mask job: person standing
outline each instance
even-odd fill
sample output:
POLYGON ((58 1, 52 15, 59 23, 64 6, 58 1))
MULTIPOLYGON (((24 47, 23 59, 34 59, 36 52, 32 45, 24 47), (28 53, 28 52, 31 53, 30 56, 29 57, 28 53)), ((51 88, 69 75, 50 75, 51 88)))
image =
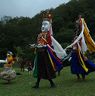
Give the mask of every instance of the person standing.
POLYGON ((56 78, 56 74, 55 71, 56 73, 55 67, 55 63, 52 62, 49 55, 48 48, 44 45, 48 45, 47 44, 52 47, 51 43, 52 43, 50 34, 49 30, 50 32, 50 26, 51 28, 50 23, 51 25, 50 18, 45 18, 42 23, 42 29, 41 27, 42 32, 38 35, 37 40, 37 44, 41 46, 42 47, 35 48, 35 53, 36 57, 35 55, 34 65, 33 72, 33 76, 37 78, 37 80, 34 86, 32 87, 35 88, 39 88, 40 81, 41 79, 45 79, 49 81, 50 83, 50 87, 53 88, 55 87, 55 85, 52 79, 56 78))

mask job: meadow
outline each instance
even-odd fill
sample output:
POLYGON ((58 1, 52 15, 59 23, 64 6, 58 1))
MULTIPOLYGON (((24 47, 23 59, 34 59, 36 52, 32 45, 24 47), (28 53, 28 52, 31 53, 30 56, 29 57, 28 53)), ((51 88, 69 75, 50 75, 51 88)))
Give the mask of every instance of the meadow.
POLYGON ((20 72, 20 70, 21 69, 16 69, 16 72, 19 72, 21 73, 21 75, 17 75, 16 79, 15 79, 9 84, 6 83, 6 81, 0 79, 0 96, 95 96, 95 72, 91 73, 87 76, 86 75, 86 79, 85 81, 81 80, 77 80, 75 75, 71 74, 70 69, 70 67, 66 67, 62 69, 61 74, 59 77, 58 74, 55 80, 54 78, 55 85, 56 83, 56 88, 50 88, 50 84, 49 84, 48 80, 41 80, 40 84, 40 88, 38 89, 33 89, 32 87, 35 83, 36 82, 36 78, 33 78, 32 74, 28 74, 28 72, 20 72))

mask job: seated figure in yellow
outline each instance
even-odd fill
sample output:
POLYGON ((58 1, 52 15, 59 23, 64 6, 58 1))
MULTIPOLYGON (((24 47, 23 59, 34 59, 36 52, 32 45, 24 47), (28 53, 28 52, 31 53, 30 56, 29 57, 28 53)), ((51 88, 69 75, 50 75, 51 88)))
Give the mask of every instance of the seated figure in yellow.
POLYGON ((13 54, 12 52, 8 52, 7 55, 7 59, 6 57, 7 63, 3 66, 6 67, 12 67, 13 63, 14 63, 14 59, 13 54))
POLYGON ((8 81, 9 82, 16 77, 16 73, 15 70, 12 69, 12 66, 15 60, 13 53, 9 51, 7 54, 6 63, 5 65, 4 63, 4 69, 0 74, 0 78, 8 81))

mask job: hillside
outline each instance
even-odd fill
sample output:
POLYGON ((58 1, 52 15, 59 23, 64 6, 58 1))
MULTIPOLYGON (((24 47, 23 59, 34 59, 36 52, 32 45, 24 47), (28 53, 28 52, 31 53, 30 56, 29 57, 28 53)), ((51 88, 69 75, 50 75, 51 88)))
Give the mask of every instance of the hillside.
MULTIPOLYGON (((45 11, 48 11, 47 10, 43 11, 42 11, 38 14, 32 18, 26 17, 17 17, 13 18, 9 16, 5 16, 1 19, 0 24, 0 57, 3 57, 4 53, 6 53, 7 50, 11 50, 21 55, 24 54, 25 56, 30 53, 30 50, 28 44, 37 42, 36 41, 37 35, 41 30, 39 29, 41 28, 42 16, 45 11)), ((54 37, 62 44, 63 48, 69 43, 71 43, 72 38, 73 39, 75 27, 75 21, 80 13, 84 19, 85 18, 86 21, 89 28, 91 32, 90 34, 95 38, 94 34, 95 30, 94 26, 95 24, 95 0, 72 0, 66 4, 62 4, 58 7, 54 9, 48 9, 52 14, 53 21, 52 26, 53 24, 54 37)))

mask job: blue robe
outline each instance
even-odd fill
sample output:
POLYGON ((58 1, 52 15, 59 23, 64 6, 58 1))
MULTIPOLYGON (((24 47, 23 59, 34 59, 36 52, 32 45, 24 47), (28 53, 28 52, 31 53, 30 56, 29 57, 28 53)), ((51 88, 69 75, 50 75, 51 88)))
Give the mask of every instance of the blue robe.
POLYGON ((73 50, 71 56, 71 72, 74 74, 81 74, 85 73, 85 72, 80 63, 80 62, 77 51, 73 50))
MULTIPOLYGON (((95 71, 95 64, 89 60, 87 59, 86 61, 84 61, 83 56, 82 56, 82 58, 84 62, 86 67, 88 68, 88 72, 87 72, 83 69, 83 67, 81 66, 81 62, 79 57, 77 51, 73 50, 71 55, 71 72, 72 72, 72 74, 84 74, 87 75, 89 73, 95 71)), ((82 55, 82 54, 81 55, 82 55)))

